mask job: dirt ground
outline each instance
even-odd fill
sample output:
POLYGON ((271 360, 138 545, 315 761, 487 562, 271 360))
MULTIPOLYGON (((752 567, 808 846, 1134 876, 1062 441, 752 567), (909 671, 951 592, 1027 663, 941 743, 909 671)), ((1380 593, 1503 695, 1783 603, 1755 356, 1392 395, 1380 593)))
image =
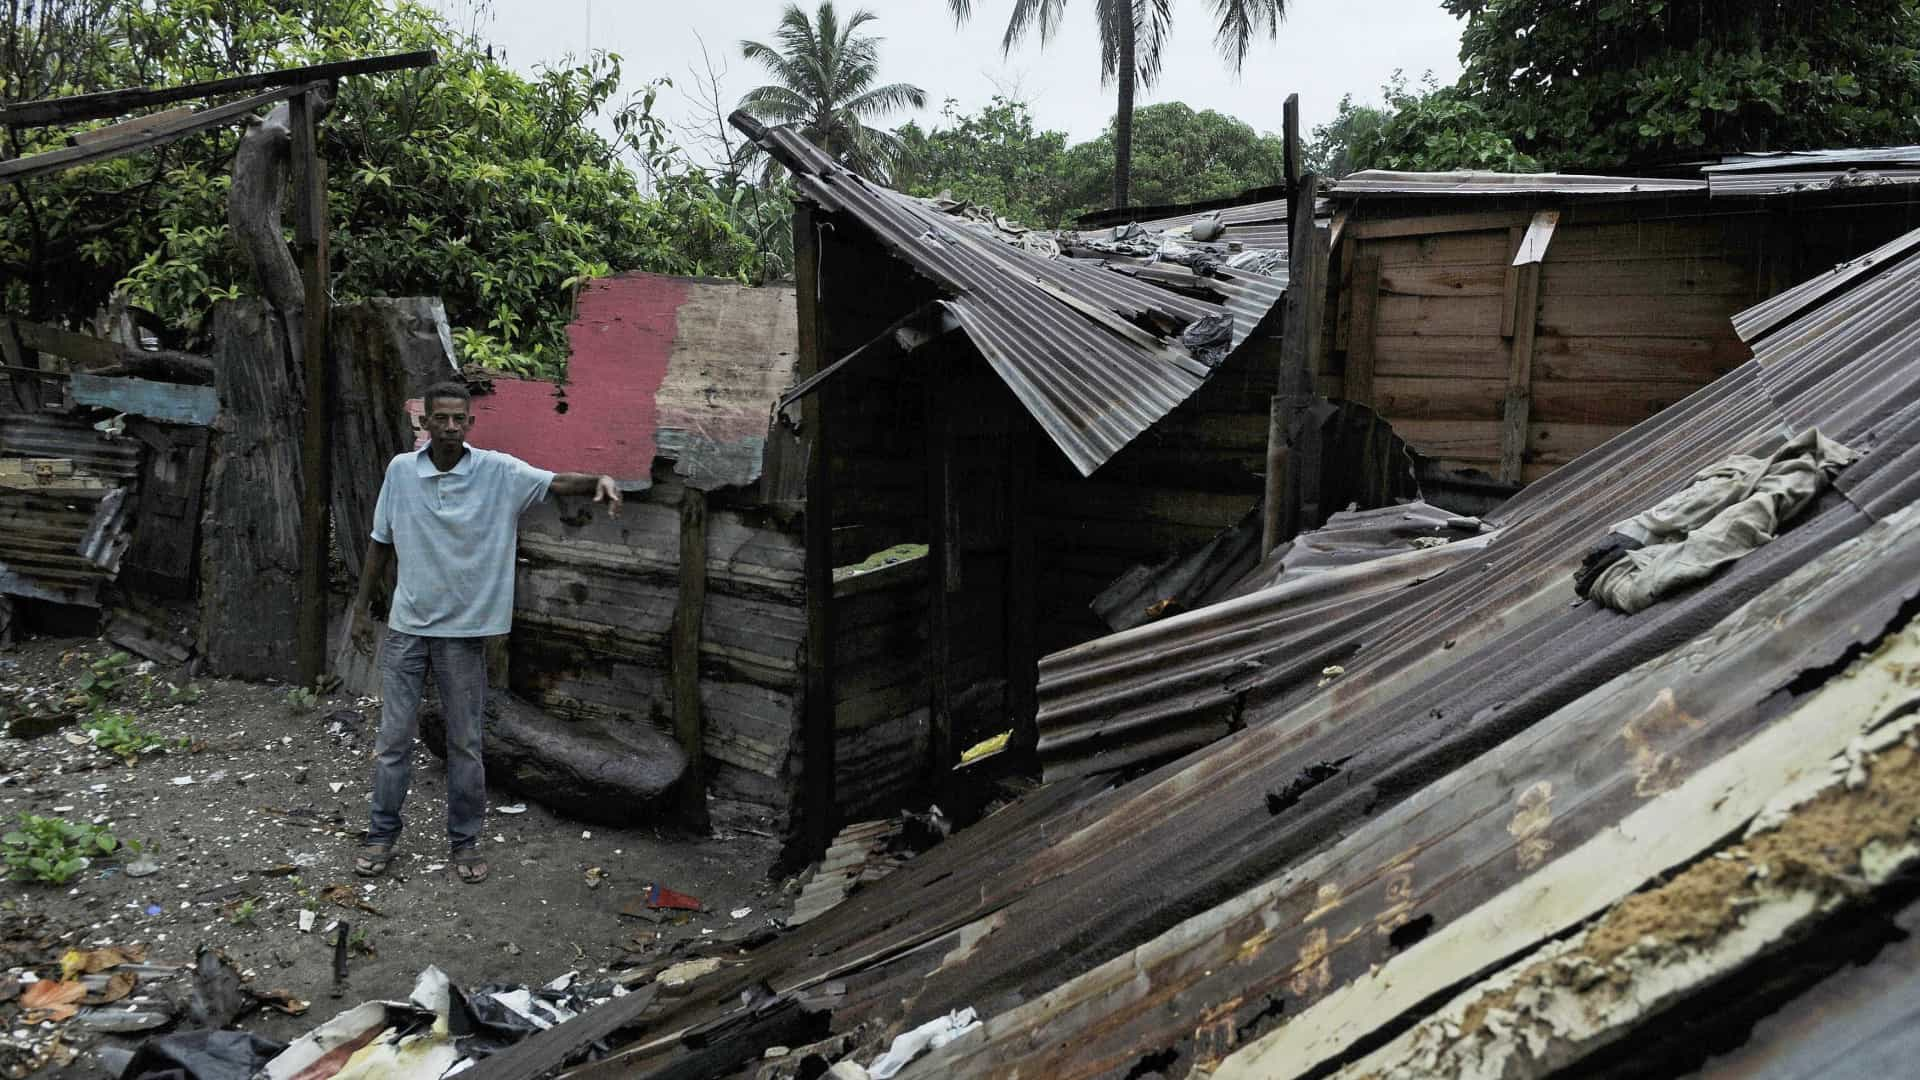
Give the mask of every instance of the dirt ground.
MULTIPOLYGON (((422 968, 437 964, 457 984, 540 984, 571 971, 596 979, 704 953, 791 908, 791 886, 768 878, 776 841, 756 836, 694 838, 665 829, 614 829, 567 820, 517 796, 492 790, 484 844, 493 872, 482 885, 460 884, 445 857, 445 772, 436 758, 419 748, 402 843, 390 875, 370 881, 352 874, 352 850, 365 830, 376 701, 335 696, 312 704, 290 700, 287 687, 199 678, 192 702, 169 703, 168 683, 184 685, 174 671, 128 664, 110 703, 150 734, 184 746, 144 754, 132 765, 90 743, 76 726, 31 738, 0 738, 0 818, 12 829, 23 812, 100 825, 144 850, 97 859, 67 885, 8 880, 0 913, 15 928, 43 918, 38 933, 64 948, 146 944, 149 965, 191 965, 202 944, 221 948, 256 990, 283 991, 311 1005, 301 1017, 261 1009, 238 1026, 287 1042, 353 1004, 377 998, 404 1000, 422 968), (622 917, 620 908, 651 882, 699 898, 706 911, 622 917), (334 987, 331 923, 351 924, 348 986, 334 987), (302 910, 315 912, 311 932, 299 930, 302 910)), ((90 664, 113 651, 98 641, 40 638, 0 654, 0 700, 71 695, 90 664)), ((16 1002, 0 1006, 0 1071, 17 1073, 56 1028, 78 1055, 70 1064, 41 1066, 36 1076, 101 1076, 94 1047, 136 1045, 142 1036, 104 1036, 49 1022, 26 1027, 16 1002)), ((18 965, 1 982, 22 982, 18 965)))

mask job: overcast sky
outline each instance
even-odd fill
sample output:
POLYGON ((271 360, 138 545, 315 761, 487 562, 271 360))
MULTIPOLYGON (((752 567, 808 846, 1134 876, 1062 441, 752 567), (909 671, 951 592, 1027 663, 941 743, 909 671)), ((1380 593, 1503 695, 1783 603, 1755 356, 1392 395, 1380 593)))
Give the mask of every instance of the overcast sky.
MULTIPOLYGON (((1380 85, 1398 68, 1414 79, 1430 69, 1445 82, 1457 77, 1459 23, 1441 10, 1439 0, 1292 0, 1276 41, 1257 40, 1237 78, 1218 57, 1213 44, 1212 5, 1201 0, 1174 0, 1174 25, 1159 84, 1138 96, 1137 105, 1177 100, 1237 116, 1263 131, 1279 132, 1285 95, 1297 91, 1302 99, 1303 135, 1331 116, 1342 93, 1375 102, 1380 85)), ((1011 91, 1029 102, 1042 127, 1064 130, 1076 141, 1099 135, 1115 106, 1111 89, 1101 87, 1092 0, 1068 0, 1061 33, 1044 49, 1035 40, 1004 57, 999 42, 1011 0, 974 0, 973 20, 956 30, 945 0, 839 0, 842 12, 865 6, 880 17, 863 28, 881 37, 882 80, 911 82, 928 92, 928 109, 891 116, 888 127, 911 119, 936 120, 941 101, 953 97, 965 112, 985 103, 994 93, 1011 91)), ((591 47, 621 53, 631 89, 652 76, 669 75, 677 85, 662 102, 661 114, 677 124, 693 112, 682 94, 693 83, 688 64, 699 65, 700 38, 726 71, 721 84, 730 104, 766 78, 738 55, 740 38, 771 41, 783 0, 492 0, 491 40, 506 47, 511 64, 522 69, 591 47)), ((469 12, 476 0, 437 0, 443 12, 469 12)), ((818 0, 800 0, 809 12, 818 0)))

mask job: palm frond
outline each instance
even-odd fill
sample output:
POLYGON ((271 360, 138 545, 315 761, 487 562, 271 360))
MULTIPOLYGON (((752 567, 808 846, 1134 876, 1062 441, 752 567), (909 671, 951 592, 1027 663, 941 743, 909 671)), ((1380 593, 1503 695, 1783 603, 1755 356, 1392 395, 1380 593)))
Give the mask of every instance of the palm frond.
POLYGON ((875 88, 843 102, 840 111, 859 120, 870 114, 882 114, 909 107, 916 108, 925 107, 926 95, 922 88, 904 83, 895 83, 875 88))
POLYGON ((1002 42, 1004 53, 1010 53, 1037 23, 1042 44, 1049 41, 1057 27, 1065 0, 1016 0, 1002 42))
POLYGON ((1277 37, 1278 26, 1286 14, 1286 0, 1211 0, 1217 19, 1215 43, 1222 57, 1228 60, 1236 73, 1241 70, 1254 36, 1264 29, 1269 39, 1277 37))

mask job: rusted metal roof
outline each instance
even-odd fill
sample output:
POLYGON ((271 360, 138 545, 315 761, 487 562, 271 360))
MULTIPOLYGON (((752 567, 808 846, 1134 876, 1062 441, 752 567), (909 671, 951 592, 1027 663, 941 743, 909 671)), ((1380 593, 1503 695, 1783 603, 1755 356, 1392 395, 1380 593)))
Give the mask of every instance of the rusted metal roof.
POLYGON ((143 448, 131 438, 110 438, 83 421, 50 414, 0 413, 0 456, 71 460, 77 475, 106 486, 0 487, 0 592, 71 605, 99 606, 99 586, 117 576, 120 560, 132 538, 126 531, 143 448))
POLYGON ((1413 172, 1382 170, 1363 170, 1334 181, 1328 188, 1329 197, 1339 200, 1365 195, 1411 197, 1555 195, 1571 197, 1648 198, 1707 193, 1709 184, 1705 180, 1542 173, 1524 174, 1483 171, 1413 172))
POLYGON ((1270 675, 1275 663, 1298 669, 1300 678, 1318 678, 1342 664, 1352 650, 1343 645, 1278 657, 1273 642, 1391 600, 1392 594, 1476 556, 1493 537, 1481 523, 1420 502, 1406 506, 1335 514, 1322 529, 1301 535, 1277 550, 1228 593, 1231 598, 1192 613, 1095 640, 1042 659, 1039 673, 1038 750, 1047 780, 1110 771, 1166 759, 1228 735, 1244 720, 1235 705, 1236 687, 1270 675))
MULTIPOLYGON (((1117 786, 1086 778, 1043 786, 710 982, 648 1034, 660 1056, 626 1055, 596 1069, 602 1075, 672 1058, 676 1028, 729 1011, 740 988, 845 982, 834 1030, 870 1022, 887 1034, 966 1005, 981 1010, 987 1027, 911 1065, 903 1076, 1039 1076, 1178 1075, 1219 1062, 1411 949, 1431 949, 1455 921, 1522 886, 1544 862, 1609 832, 1645 801, 1748 742, 1912 612, 1920 592, 1920 467, 1920 258, 1906 259, 1770 336, 1754 360, 1521 493, 1487 519, 1501 530, 1481 551, 1429 578, 1263 635, 1254 620, 1291 582, 1146 628, 1232 649, 1257 641, 1232 688, 1168 712, 1172 726, 1225 702, 1235 710, 1232 735, 1117 786), (1703 585, 1632 617, 1575 601, 1569 573, 1611 524, 1682 488, 1700 468, 1809 424, 1864 453, 1799 523, 1703 585)), ((1327 1071, 1392 1014, 1363 1016, 1287 1071, 1327 1071)), ((1632 885, 1601 864, 1591 871, 1611 893, 1632 885)), ((1502 957, 1469 952, 1467 974, 1502 957)))
POLYGON ((769 128, 738 112, 732 122, 789 169, 802 196, 829 211, 856 220, 945 294, 943 303, 995 371, 1083 475, 1090 474, 1200 387, 1212 370, 1179 341, 1181 330, 1203 319, 1232 313, 1231 349, 1241 347, 1284 292, 1284 280, 1230 272, 1206 272, 1203 283, 1223 296, 1223 303, 1208 302, 1087 260, 1050 258, 974 228, 931 204, 870 182, 844 168, 788 128, 769 128))

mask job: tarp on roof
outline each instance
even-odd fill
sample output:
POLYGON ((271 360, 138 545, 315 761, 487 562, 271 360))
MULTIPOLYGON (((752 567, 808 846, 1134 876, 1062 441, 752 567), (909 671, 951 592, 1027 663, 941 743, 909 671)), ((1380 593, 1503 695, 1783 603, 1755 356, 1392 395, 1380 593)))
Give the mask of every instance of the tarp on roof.
POLYGON ((789 128, 768 128, 740 112, 731 121, 790 170, 802 197, 866 226, 885 246, 944 292, 943 304, 1016 397, 1084 476, 1089 474, 1201 387, 1212 370, 1180 343, 1181 330, 1203 319, 1232 314, 1231 349, 1241 348, 1284 292, 1284 279, 1209 267, 1198 282, 1221 295, 1221 303, 1210 302, 1088 260, 1047 257, 964 223, 934 205, 871 182, 842 167, 789 128))

